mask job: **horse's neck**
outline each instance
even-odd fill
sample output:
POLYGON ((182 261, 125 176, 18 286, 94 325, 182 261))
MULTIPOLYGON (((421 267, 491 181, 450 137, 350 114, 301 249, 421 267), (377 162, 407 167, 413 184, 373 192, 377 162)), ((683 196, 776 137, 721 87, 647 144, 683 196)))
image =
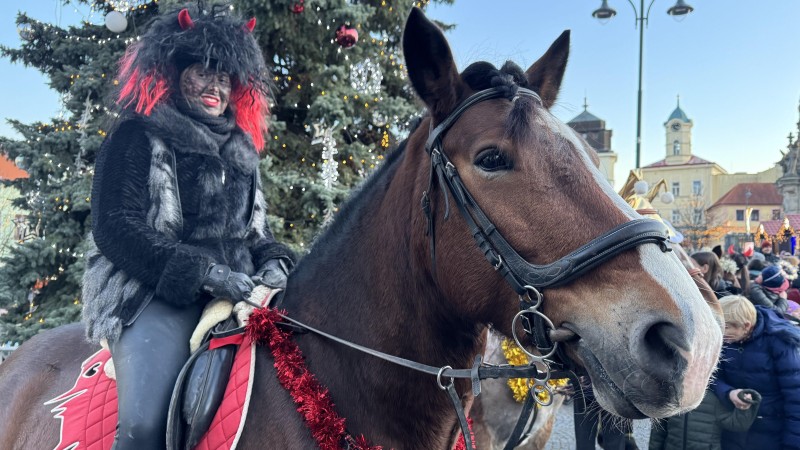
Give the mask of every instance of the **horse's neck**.
MULTIPOLYGON (((291 316, 340 337, 384 352, 438 367, 448 365, 458 368, 468 366, 481 345, 479 326, 458 320, 437 293, 427 269, 416 260, 426 250, 413 248, 412 242, 423 233, 412 230, 409 202, 418 203, 411 198, 413 186, 389 185, 387 189, 373 189, 373 195, 386 198, 371 198, 368 209, 360 212, 358 222, 349 227, 350 232, 325 243, 327 248, 315 250, 291 278, 283 305, 291 316), (393 195, 409 195, 408 202, 397 202, 393 195), (406 207, 387 207, 387 204, 402 205, 406 207)), ((348 431, 365 436, 385 448, 443 448, 455 416, 444 392, 436 386, 435 377, 383 362, 375 358, 312 335, 304 335, 296 338, 306 357, 309 368, 330 391, 338 411, 347 421, 348 431)))

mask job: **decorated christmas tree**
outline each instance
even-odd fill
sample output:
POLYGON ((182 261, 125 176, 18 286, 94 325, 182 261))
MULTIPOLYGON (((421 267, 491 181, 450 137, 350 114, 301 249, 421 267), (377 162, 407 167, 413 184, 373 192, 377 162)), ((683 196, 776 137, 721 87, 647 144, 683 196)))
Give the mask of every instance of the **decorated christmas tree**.
POLYGON ((420 112, 406 81, 401 49, 401 34, 406 17, 412 6, 426 7, 429 1, 393 0, 306 1, 302 0, 241 0, 235 3, 243 14, 255 16, 258 22, 256 30, 267 61, 272 65, 274 101, 268 151, 262 169, 267 199, 274 220, 271 224, 276 237, 300 250, 308 247, 325 223, 332 218, 350 190, 382 162, 385 154, 406 135, 409 121, 420 112))
MULTIPOLYGON (((278 240, 286 243, 302 254, 336 212, 348 193, 382 162, 386 152, 406 135, 409 122, 421 111, 406 83, 401 52, 401 30, 412 5, 425 7, 429 1, 393 0, 236 0, 231 7, 241 15, 257 17, 256 33, 272 72, 272 115, 268 145, 261 166, 271 228, 278 240)), ((161 10, 175 9, 185 3, 173 0, 134 1, 93 0, 85 2, 106 19, 105 24, 84 24, 64 29, 20 15, 17 20, 22 41, 21 48, 0 48, 0 55, 35 68, 50 77, 50 86, 62 95, 64 113, 51 122, 28 124, 11 121, 23 140, 2 140, 3 152, 31 175, 12 183, 22 195, 14 202, 28 212, 28 236, 13 246, 0 269, 0 307, 10 311, 0 318, 0 340, 24 340, 41 330, 80 319, 80 282, 83 271, 83 241, 90 229, 90 192, 95 154, 114 121, 113 89, 117 61, 128 44, 145 30, 148 19, 161 10)))

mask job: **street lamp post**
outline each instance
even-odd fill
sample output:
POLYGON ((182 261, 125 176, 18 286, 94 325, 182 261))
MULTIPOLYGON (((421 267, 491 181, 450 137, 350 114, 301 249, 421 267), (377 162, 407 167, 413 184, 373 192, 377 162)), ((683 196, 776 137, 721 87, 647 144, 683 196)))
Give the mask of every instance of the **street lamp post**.
MULTIPOLYGON (((628 0, 633 9, 635 14, 636 24, 639 29, 638 81, 636 143, 636 169, 640 168, 641 146, 642 75, 643 69, 643 50, 644 28, 648 22, 650 10, 655 0, 651 0, 645 12, 644 6, 644 0, 640 0, 640 5, 638 10, 632 0, 628 0)), ((608 6, 608 0, 602 0, 601 6, 592 13, 592 16, 604 23, 616 15, 616 11, 612 8, 608 6)), ((677 0, 675 5, 666 10, 668 14, 675 17, 684 16, 692 12, 694 8, 688 5, 682 0, 677 0)))

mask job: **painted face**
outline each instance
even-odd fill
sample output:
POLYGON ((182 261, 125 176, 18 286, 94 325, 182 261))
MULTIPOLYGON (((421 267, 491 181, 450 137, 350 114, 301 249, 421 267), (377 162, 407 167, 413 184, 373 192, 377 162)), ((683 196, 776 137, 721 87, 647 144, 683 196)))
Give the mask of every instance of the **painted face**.
POLYGON ((738 324, 729 322, 725 322, 725 329, 723 337, 723 341, 727 344, 736 343, 741 341, 747 337, 751 330, 752 326, 748 321, 744 324, 738 324))
POLYGON ((230 76, 226 73, 207 68, 201 63, 195 63, 185 69, 180 75, 180 90, 184 98, 192 105, 212 116, 221 116, 227 108, 231 90, 231 83, 230 76))

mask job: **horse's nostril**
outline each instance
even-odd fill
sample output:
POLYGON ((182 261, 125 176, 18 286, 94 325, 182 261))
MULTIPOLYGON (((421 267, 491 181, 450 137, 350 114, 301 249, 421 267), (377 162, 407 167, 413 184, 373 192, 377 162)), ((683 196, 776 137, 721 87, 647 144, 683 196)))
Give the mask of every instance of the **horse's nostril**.
POLYGON ((662 380, 673 379, 681 374, 688 364, 681 351, 690 351, 689 343, 683 330, 675 325, 668 322, 656 322, 643 330, 643 332, 633 344, 634 357, 639 362, 641 369, 651 376, 662 380))

